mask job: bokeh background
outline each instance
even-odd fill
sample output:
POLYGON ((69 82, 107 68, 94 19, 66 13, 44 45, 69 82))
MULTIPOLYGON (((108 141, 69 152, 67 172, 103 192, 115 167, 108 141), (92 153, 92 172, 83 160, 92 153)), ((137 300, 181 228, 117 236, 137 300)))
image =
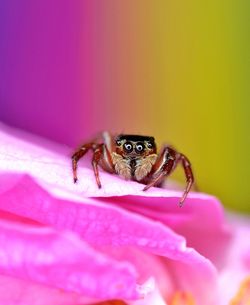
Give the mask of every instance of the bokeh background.
MULTIPOLYGON (((249 22, 250 1, 240 0, 180 1, 161 0, 128 0, 124 1, 110 0, 101 1, 67 0, 0 0, 0 120, 10 125, 25 129, 70 146, 74 147, 104 129, 116 132, 137 133, 155 136, 159 144, 165 142, 170 143, 187 155, 192 162, 199 187, 202 191, 217 195, 229 209, 250 212, 250 164, 249 155, 250 147, 249 124, 250 107, 249 100, 250 61, 249 22)), ((184 180, 180 170, 176 175, 177 179, 184 180)))

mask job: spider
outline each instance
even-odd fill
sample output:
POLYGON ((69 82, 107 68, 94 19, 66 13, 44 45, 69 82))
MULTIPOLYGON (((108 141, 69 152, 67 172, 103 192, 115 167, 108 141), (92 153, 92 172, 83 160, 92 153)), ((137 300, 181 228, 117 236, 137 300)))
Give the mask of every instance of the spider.
POLYGON ((179 205, 182 206, 194 182, 194 179, 190 163, 187 157, 170 146, 163 146, 163 147, 158 155, 154 137, 149 136, 121 134, 116 136, 112 135, 108 132, 103 132, 101 138, 83 145, 73 154, 72 159, 73 178, 75 184, 77 181, 77 164, 80 158, 81 158, 91 149, 93 152, 92 164, 97 185, 101 189, 101 184, 99 176, 98 165, 99 165, 106 171, 117 174, 127 180, 134 180, 145 184, 143 191, 147 190, 153 186, 161 186, 165 177, 171 174, 176 167, 178 163, 181 163, 184 170, 187 182, 186 187, 180 200, 179 205))

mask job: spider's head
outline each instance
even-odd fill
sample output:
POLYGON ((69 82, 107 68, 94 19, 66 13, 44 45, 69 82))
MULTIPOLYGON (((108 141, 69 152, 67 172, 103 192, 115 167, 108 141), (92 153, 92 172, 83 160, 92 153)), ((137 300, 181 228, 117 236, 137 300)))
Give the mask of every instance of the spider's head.
POLYGON ((122 135, 124 134, 117 136, 116 141, 116 152, 121 155, 125 158, 138 158, 147 156, 151 154, 156 153, 156 148, 155 141, 153 137, 136 135, 122 135))

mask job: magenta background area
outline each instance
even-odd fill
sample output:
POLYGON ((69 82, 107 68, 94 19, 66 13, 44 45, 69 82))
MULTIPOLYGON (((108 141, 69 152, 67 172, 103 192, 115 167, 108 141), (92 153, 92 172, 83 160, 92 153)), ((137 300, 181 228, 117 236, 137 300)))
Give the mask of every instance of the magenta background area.
MULTIPOLYGON (((91 134, 99 130, 95 123, 94 112, 92 101, 91 72, 94 67, 90 67, 91 59, 91 33, 88 27, 94 22, 88 1, 19 1, 2 1, 0 5, 0 32, 1 36, 0 51, 0 119, 10 125, 16 126, 69 145, 79 145, 79 139, 90 135, 86 128, 91 129, 91 134)), ((92 10, 95 5, 91 5, 92 10)))

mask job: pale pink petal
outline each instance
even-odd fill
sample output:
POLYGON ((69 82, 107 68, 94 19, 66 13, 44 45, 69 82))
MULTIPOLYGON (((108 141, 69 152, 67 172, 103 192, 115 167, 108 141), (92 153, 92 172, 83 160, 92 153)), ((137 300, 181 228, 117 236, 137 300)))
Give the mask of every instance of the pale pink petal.
POLYGON ((221 271, 219 276, 219 280, 221 297, 223 301, 222 305, 228 305, 230 300, 235 296, 240 289, 240 285, 245 279, 250 277, 250 218, 246 216, 234 214, 227 214, 228 221, 232 228, 233 234, 233 238, 225 257, 225 263, 224 267, 221 271))
POLYGON ((231 244, 230 250, 227 257, 227 264, 236 267, 240 267, 249 273, 250 273, 250 217, 245 215, 235 214, 237 213, 231 214, 227 213, 227 217, 233 232, 233 240, 231 244))
MULTIPOLYGON (((71 165, 71 159, 72 149, 68 147, 59 145, 16 129, 7 127, 0 122, 0 171, 11 171, 23 173, 25 172, 36 178, 41 183, 48 183, 55 186, 56 188, 74 192, 74 194, 79 194, 86 197, 101 197, 124 196, 129 195, 147 197, 157 197, 161 200, 166 198, 176 202, 177 206, 183 191, 168 190, 160 188, 152 188, 146 192, 141 191, 144 186, 139 183, 131 181, 125 181, 116 175, 112 175, 101 170, 100 176, 102 183, 102 189, 98 189, 91 166, 90 159, 86 156, 79 161, 79 165, 78 174, 79 180, 77 184, 73 184, 71 165)), ((190 203, 194 200, 200 200, 205 203, 211 201, 213 206, 219 205, 215 201, 215 197, 200 193, 190 193, 190 203)), ((218 212, 215 221, 220 220, 222 216, 222 209, 217 206, 218 212)), ((160 204, 167 201, 159 201, 160 204)))
POLYGON ((0 221, 0 266, 1 274, 11 276, 61 289, 65 291, 78 293, 82 295, 99 299, 111 298, 132 299, 140 298, 150 291, 148 284, 140 285, 137 282, 137 271, 131 263, 124 261, 119 262, 104 255, 91 248, 85 243, 77 238, 72 233, 60 233, 48 228, 35 227, 29 226, 22 226, 8 222, 0 221))
POLYGON ((205 272, 202 274, 200 268, 192 268, 194 266, 174 261, 169 261, 171 262, 166 262, 166 264, 170 274, 172 275, 173 280, 177 279, 176 291, 182 291, 190 294, 197 304, 208 305, 221 305, 220 300, 219 286, 209 279, 207 282, 205 272))

